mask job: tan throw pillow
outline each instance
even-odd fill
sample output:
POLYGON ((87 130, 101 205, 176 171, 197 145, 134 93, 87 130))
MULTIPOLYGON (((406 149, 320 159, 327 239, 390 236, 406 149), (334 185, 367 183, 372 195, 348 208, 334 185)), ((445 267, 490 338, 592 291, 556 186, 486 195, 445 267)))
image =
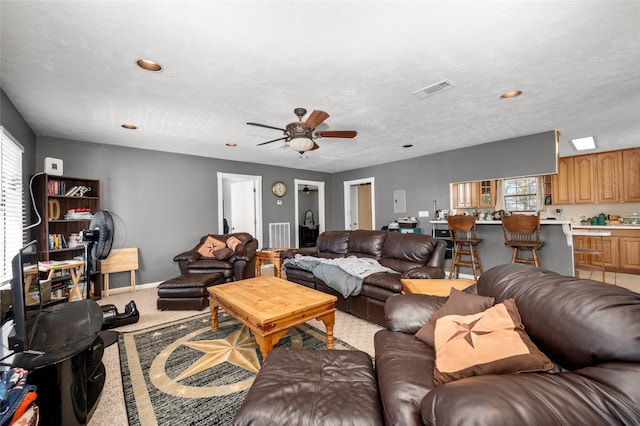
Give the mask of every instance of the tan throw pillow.
POLYGON ((211 258, 215 258, 215 252, 226 247, 226 244, 223 242, 218 240, 211 236, 208 236, 204 243, 197 250, 199 254, 203 257, 211 258))
POLYGON ((241 242, 237 237, 236 237, 232 236, 227 239, 226 246, 235 251, 237 246, 242 243, 241 242))
POLYGON ((451 315, 440 318, 436 323, 435 334, 435 345, 436 359, 434 371, 434 383, 437 385, 472 376, 492 374, 503 374, 549 370, 553 367, 552 363, 533 343, 526 334, 514 300, 509 298, 502 303, 497 304, 483 312, 468 316, 451 315))
POLYGON ((431 346, 434 346, 434 332, 436 321, 440 318, 447 315, 469 315, 479 313, 494 305, 495 301, 494 297, 487 297, 465 293, 452 287, 447 301, 429 320, 421 329, 416 332, 415 337, 431 346))

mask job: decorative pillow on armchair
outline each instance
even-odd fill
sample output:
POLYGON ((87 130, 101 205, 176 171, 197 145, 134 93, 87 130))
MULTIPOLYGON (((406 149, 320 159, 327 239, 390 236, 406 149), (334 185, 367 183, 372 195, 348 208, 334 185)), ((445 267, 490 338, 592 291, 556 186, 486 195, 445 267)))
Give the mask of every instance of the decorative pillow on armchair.
POLYGON ((211 258, 215 258, 215 252, 222 249, 226 247, 225 243, 212 237, 213 236, 208 236, 207 238, 197 251, 202 257, 211 258))
POLYGON ((226 245, 230 248, 230 249, 239 254, 244 254, 244 246, 241 242, 237 237, 232 236, 227 239, 226 245))
POLYGON ((488 297, 470 294, 458 290, 452 287, 447 302, 437 311, 433 315, 429 320, 415 335, 418 339, 434 347, 434 331, 437 320, 447 315, 469 315, 479 313, 494 305, 495 301, 494 297, 488 297))
POLYGON ((436 359, 434 373, 434 383, 437 385, 472 376, 492 374, 504 374, 550 370, 553 366, 552 362, 538 349, 526 334, 514 300, 508 299, 480 313, 466 316, 454 315, 445 316, 436 321, 435 334, 435 345, 436 359))

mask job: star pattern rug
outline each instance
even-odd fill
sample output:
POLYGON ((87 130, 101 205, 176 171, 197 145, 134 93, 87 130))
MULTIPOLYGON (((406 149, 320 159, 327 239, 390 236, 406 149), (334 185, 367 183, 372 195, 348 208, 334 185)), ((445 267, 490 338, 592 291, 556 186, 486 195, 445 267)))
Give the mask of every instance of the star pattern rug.
MULTIPOLYGON (((262 363, 261 354, 248 328, 220 309, 218 331, 212 332, 210 314, 203 314, 137 331, 120 333, 118 339, 125 401, 130 425, 230 425, 262 363)), ((297 348, 325 349, 325 333, 307 324, 301 324, 292 328, 276 345, 297 348)), ((355 348, 335 338, 335 350, 346 350, 355 348)))

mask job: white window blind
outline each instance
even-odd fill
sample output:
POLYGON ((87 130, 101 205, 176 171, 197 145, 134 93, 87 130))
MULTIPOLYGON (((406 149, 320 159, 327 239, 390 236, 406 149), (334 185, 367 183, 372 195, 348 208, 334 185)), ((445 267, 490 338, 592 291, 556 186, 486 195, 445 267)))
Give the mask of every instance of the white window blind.
POLYGON ((0 257, 2 262, 0 266, 0 284, 10 280, 12 276, 11 261, 23 244, 23 197, 22 174, 22 157, 24 149, 1 125, 0 128, 0 239, 0 257))

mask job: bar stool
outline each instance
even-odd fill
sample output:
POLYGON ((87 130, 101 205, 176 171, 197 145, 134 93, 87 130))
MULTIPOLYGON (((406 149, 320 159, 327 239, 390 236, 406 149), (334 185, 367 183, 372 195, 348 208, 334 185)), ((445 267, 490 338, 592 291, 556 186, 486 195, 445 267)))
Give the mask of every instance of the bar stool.
POLYGON ((482 273, 483 271, 478 251, 478 244, 484 240, 478 239, 476 235, 476 223, 475 216, 463 215, 452 215, 447 217, 449 232, 451 240, 454 244, 454 252, 449 275, 449 279, 453 277, 454 268, 456 271, 456 280, 459 276, 460 266, 472 267, 474 279, 477 280, 478 272, 482 273), (462 257, 468 255, 468 260, 462 257))
POLYGON ((578 270, 602 271, 602 282, 605 282, 605 250, 604 237, 610 237, 611 231, 600 231, 576 230, 571 232, 573 239, 574 276, 578 278, 578 270), (595 261, 591 261, 590 256, 600 256, 600 261, 598 265, 595 265, 595 261), (575 237, 589 237, 581 246, 575 237), (599 246, 594 244, 593 238, 599 238, 599 246))
POLYGON ((512 263, 526 263, 533 264, 537 267, 541 267, 537 252, 544 244, 540 239, 540 212, 536 215, 514 214, 507 216, 501 213, 502 225, 505 245, 514 248, 512 259, 512 263), (522 250, 531 252, 531 257, 522 257, 519 252, 522 250))

